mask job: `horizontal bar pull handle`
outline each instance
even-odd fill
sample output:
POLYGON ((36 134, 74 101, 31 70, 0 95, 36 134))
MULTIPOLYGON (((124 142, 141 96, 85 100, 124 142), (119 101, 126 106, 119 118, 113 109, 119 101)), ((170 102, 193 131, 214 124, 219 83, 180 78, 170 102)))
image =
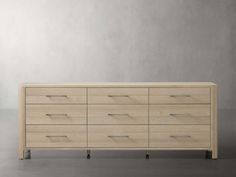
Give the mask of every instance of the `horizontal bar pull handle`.
POLYGON ((68 114, 44 114, 47 116, 52 118, 59 117, 61 118, 62 117, 68 118, 68 114))
POLYGON ((187 94, 181 94, 177 95, 170 95, 170 97, 191 97, 191 95, 187 94))
POLYGON ((189 135, 172 135, 169 137, 174 138, 191 138, 191 136, 189 135))
POLYGON ((131 119, 131 116, 130 115, 126 113, 122 114, 116 114, 108 113, 107 115, 112 117, 113 115, 113 117, 117 116, 126 117, 130 117, 131 119))
POLYGON ((108 135, 109 138, 129 138, 129 136, 127 135, 108 135))
POLYGON ((129 95, 108 95, 108 97, 129 97, 129 95))
POLYGON ((69 96, 65 95, 47 95, 45 96, 49 98, 56 97, 62 97, 67 98, 69 96))
POLYGON ((68 138, 68 136, 64 135, 48 135, 45 137, 50 138, 68 138))
POLYGON ((186 114, 181 114, 171 113, 168 115, 175 117, 190 117, 191 115, 192 114, 184 113, 186 114))

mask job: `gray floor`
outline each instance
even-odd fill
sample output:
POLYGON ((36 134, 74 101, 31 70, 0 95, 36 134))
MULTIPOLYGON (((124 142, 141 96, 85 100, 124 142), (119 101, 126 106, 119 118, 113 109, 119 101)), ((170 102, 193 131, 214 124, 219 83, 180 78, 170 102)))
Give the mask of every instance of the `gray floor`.
POLYGON ((18 126, 17 111, 11 110, 0 110, 0 177, 58 177, 62 176, 71 177, 83 177, 87 176, 91 177, 100 176, 98 177, 134 176, 159 176, 163 177, 168 176, 189 176, 187 177, 195 176, 208 177, 227 176, 232 177, 236 176, 236 110, 219 110, 219 160, 208 160, 204 158, 204 152, 200 151, 184 152, 156 151, 150 153, 152 159, 146 160, 144 158, 145 153, 142 151, 101 151, 92 152, 92 159, 88 160, 86 158, 86 153, 82 151, 32 151, 32 160, 18 160, 17 155, 18 133, 18 126))

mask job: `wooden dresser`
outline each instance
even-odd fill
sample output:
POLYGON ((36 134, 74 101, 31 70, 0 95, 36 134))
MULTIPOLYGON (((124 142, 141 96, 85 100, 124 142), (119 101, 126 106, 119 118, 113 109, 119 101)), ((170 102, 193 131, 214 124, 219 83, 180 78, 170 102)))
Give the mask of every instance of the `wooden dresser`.
POLYGON ((67 150, 72 149, 87 150, 87 158, 90 158, 90 150, 147 150, 146 158, 150 158, 148 152, 151 150, 205 150, 207 158, 217 159, 217 87, 214 83, 206 82, 188 82, 184 83, 176 82, 163 83, 155 82, 148 82, 140 83, 89 83, 67 84, 24 84, 20 89, 20 105, 19 112, 20 124, 19 159, 30 158, 30 150, 37 149, 67 150))

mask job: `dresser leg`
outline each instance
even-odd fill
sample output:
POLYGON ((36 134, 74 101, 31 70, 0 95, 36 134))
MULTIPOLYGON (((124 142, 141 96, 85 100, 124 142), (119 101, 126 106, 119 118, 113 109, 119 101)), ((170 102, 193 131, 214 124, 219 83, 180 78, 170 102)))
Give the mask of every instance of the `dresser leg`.
POLYGON ((212 151, 207 150, 205 153, 205 158, 208 159, 212 159, 212 151))
POLYGON ((24 150, 19 150, 19 155, 18 153, 19 159, 20 160, 24 160, 24 150))
POLYGON ((91 158, 90 153, 92 151, 88 150, 87 151, 87 159, 90 159, 91 158))
POLYGON ((31 159, 31 151, 29 150, 24 150, 24 159, 31 159))
POLYGON ((217 160, 218 156, 218 154, 217 150, 213 150, 212 153, 212 158, 213 160, 217 160))
POLYGON ((146 151, 146 159, 149 159, 150 158, 149 153, 150 152, 146 151))

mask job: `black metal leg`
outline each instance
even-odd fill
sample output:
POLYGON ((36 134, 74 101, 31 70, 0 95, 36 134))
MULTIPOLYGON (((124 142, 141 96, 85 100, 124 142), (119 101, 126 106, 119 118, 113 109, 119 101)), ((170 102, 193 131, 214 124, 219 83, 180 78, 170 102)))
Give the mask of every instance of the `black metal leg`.
POLYGON ((149 153, 150 152, 146 151, 146 159, 149 159, 150 158, 149 153))
POLYGON ((208 159, 212 159, 212 151, 208 151, 208 149, 205 153, 205 158, 208 159))
POLYGON ((90 154, 90 150, 87 150, 87 159, 90 159, 91 158, 90 154))
POLYGON ((31 151, 29 150, 25 150, 24 153, 24 159, 31 159, 31 151))

